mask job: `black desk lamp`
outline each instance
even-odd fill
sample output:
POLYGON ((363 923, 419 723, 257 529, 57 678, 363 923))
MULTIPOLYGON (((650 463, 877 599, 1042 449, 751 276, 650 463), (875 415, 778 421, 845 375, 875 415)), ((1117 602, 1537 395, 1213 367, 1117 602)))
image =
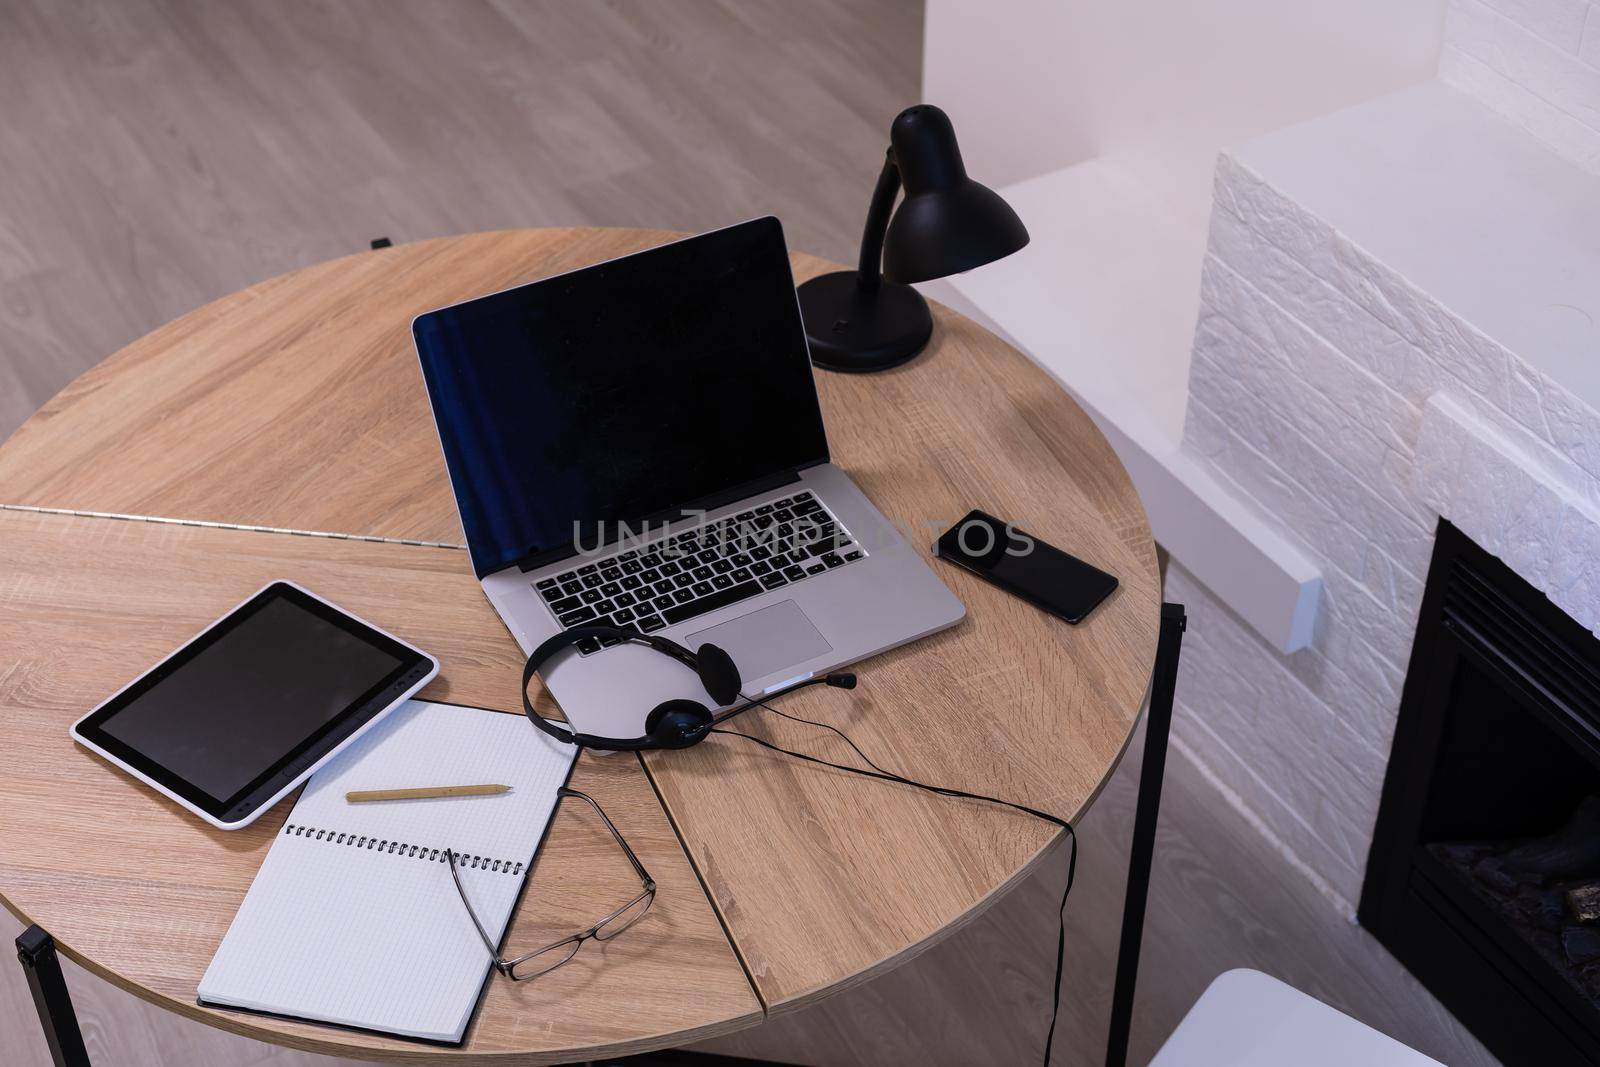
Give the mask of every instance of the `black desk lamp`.
POLYGON ((995 192, 967 177, 950 119, 941 109, 922 104, 903 111, 891 125, 891 143, 870 204, 857 271, 823 274, 797 287, 814 364, 834 371, 869 372, 896 366, 912 358, 925 346, 932 332, 932 317, 925 299, 909 284, 959 273, 1005 257, 1027 245, 1030 237, 1018 216, 995 192), (903 182, 905 197, 897 213, 890 215, 903 182))

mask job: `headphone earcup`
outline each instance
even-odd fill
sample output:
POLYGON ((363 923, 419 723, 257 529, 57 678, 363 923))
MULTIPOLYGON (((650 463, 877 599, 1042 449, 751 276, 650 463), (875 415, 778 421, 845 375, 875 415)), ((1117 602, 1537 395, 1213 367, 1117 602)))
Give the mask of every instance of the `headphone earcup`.
POLYGON ((742 681, 739 670, 730 656, 718 646, 707 643, 700 646, 696 653, 696 669, 706 690, 719 706, 733 703, 740 695, 742 681))
POLYGON ((695 701, 686 699, 676 699, 661 703, 650 712, 645 721, 645 735, 653 746, 663 748, 685 748, 701 740, 706 734, 700 731, 711 723, 712 713, 703 705, 695 701))

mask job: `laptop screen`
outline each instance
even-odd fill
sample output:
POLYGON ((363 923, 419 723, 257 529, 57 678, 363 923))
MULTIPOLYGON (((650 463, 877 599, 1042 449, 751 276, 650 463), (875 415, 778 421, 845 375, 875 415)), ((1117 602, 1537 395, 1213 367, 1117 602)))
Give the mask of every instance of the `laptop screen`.
POLYGON ((781 226, 770 216, 419 316, 412 329, 474 566, 480 577, 535 555, 615 538, 615 523, 631 524, 773 475, 829 459, 826 441, 781 226))

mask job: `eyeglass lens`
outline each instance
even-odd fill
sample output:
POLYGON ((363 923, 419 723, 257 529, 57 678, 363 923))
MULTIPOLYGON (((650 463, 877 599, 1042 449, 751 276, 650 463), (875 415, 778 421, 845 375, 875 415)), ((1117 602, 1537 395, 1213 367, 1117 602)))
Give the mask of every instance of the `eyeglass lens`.
POLYGON ((509 970, 510 977, 518 981, 523 981, 538 977, 560 967, 574 957, 581 946, 581 938, 573 937, 544 949, 525 959, 512 964, 509 970))
POLYGON ((618 935, 636 923, 649 911, 654 899, 654 890, 643 893, 619 912, 603 921, 595 928, 594 935, 597 940, 606 941, 618 935))

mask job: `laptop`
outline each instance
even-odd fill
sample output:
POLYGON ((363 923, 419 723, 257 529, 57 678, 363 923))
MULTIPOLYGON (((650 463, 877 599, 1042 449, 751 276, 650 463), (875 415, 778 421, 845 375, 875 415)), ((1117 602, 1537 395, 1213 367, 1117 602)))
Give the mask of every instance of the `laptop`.
MULTIPOLYGON (((750 697, 871 656, 957 623, 965 609, 842 469, 832 463, 781 225, 768 216, 423 314, 413 322, 413 335, 474 570, 487 597, 525 652, 567 627, 602 624, 666 636, 692 649, 709 642, 730 652, 750 697)), ((708 699, 697 678, 672 660, 638 644, 588 641, 555 657, 541 673, 549 690, 577 730, 620 738, 642 735, 648 710, 669 698, 708 699)))

